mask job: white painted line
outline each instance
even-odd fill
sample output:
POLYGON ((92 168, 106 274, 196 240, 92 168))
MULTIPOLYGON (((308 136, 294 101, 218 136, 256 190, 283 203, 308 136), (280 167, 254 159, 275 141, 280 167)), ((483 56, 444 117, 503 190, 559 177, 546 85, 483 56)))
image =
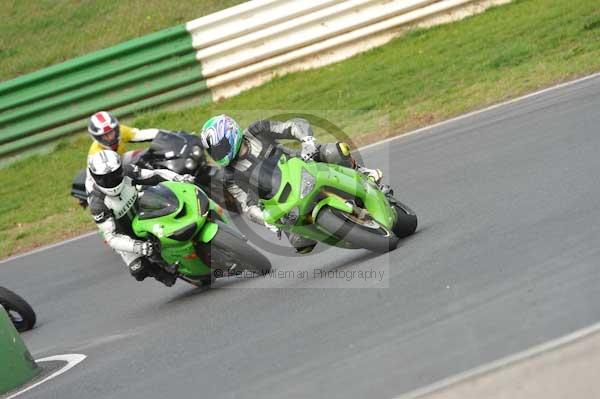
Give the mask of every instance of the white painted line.
POLYGON ((66 361, 67 363, 65 366, 44 378, 36 383, 16 392, 9 396, 4 399, 11 399, 36 387, 66 372, 81 362, 86 358, 86 355, 80 354, 66 354, 64 355, 59 355, 47 357, 42 359, 36 360, 37 363, 41 362, 54 361, 66 361))
POLYGON ((600 322, 590 326, 554 340, 552 340, 529 349, 500 359, 444 379, 425 387, 417 389, 408 393, 395 397, 395 399, 416 399, 449 387, 469 379, 472 379, 533 357, 577 341, 600 331, 600 322))
POLYGON ((360 147, 359 150, 364 150, 375 146, 384 144, 394 140, 400 139, 430 130, 435 128, 441 126, 462 120, 486 112, 540 95, 554 90, 559 89, 580 83, 589 80, 600 77, 600 72, 571 81, 566 82, 518 97, 504 102, 499 103, 477 110, 446 120, 402 134, 360 147))
MULTIPOLYGON (((595 78, 600 77, 600 72, 571 81, 566 82, 553 86, 519 97, 478 110, 473 111, 450 119, 395 136, 361 147, 358 150, 360 151, 395 140, 401 139, 416 134, 428 131, 437 127, 471 117, 504 106, 508 105, 554 90, 562 88, 595 78)), ((81 239, 85 238, 98 233, 92 232, 65 241, 36 249, 32 251, 10 257, 4 260, 0 260, 0 264, 4 263, 50 249, 81 239)))
POLYGON ((25 253, 12 256, 3 260, 0 260, 0 264, 6 263, 14 260, 41 252, 73 242, 81 239, 86 238, 99 233, 96 231, 88 233, 60 242, 41 247, 25 253))

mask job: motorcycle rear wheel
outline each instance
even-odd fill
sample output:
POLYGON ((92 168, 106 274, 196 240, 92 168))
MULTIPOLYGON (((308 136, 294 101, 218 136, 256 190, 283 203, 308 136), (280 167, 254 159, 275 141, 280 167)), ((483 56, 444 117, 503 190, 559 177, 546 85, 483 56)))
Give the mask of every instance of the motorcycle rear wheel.
POLYGON ((374 252, 383 253, 388 252, 396 248, 399 238, 391 231, 382 226, 374 220, 369 220, 361 221, 355 216, 327 206, 321 209, 316 219, 316 223, 322 227, 328 232, 340 240, 349 243, 352 247, 368 249, 374 252))

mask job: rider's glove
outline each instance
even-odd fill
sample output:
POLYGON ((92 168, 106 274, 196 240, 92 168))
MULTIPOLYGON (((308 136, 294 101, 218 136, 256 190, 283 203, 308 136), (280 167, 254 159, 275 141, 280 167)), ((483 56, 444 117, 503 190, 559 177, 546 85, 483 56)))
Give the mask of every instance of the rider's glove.
POLYGON ((301 147, 302 145, 301 154, 301 158, 306 161, 311 160, 316 156, 319 150, 318 144, 313 136, 305 136, 301 141, 301 147))
POLYGON ((184 174, 182 175, 174 176, 173 181, 177 182, 192 183, 192 185, 195 181, 195 177, 189 174, 184 174))
POLYGON ((152 242, 146 241, 147 242, 141 241, 137 241, 134 245, 134 251, 136 254, 144 256, 151 256, 154 250, 154 246, 152 242))

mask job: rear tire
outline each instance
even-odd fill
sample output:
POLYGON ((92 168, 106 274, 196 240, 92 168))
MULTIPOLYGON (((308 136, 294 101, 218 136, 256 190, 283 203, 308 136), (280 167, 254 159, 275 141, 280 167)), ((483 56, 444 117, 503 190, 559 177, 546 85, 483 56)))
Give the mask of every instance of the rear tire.
POLYGON ((15 327, 19 332, 23 332, 32 329, 36 321, 36 314, 27 302, 15 293, 5 288, 0 287, 0 304, 4 307, 15 327))
POLYGON ((244 237, 225 228, 219 228, 216 235, 209 243, 200 245, 199 251, 201 256, 207 265, 213 269, 213 276, 217 278, 245 271, 249 271, 261 275, 268 274, 271 270, 271 263, 266 257, 248 244, 244 237))
POLYGON ((347 242, 354 247, 367 249, 374 252, 383 253, 388 252, 396 248, 399 238, 392 232, 379 225, 378 228, 365 227, 350 220, 342 211, 327 206, 321 209, 316 219, 316 223, 340 240, 347 242))

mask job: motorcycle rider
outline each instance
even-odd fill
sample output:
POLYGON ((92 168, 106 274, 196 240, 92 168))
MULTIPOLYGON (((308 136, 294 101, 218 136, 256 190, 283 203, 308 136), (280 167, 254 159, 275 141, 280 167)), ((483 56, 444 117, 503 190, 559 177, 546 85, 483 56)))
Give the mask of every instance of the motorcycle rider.
POLYGON ((89 205, 90 211, 107 244, 117 252, 128 266, 130 272, 136 280, 141 281, 150 275, 168 286, 175 284, 176 276, 151 262, 147 257, 151 256, 154 251, 153 242, 141 240, 134 235, 132 227, 132 221, 135 214, 135 202, 139 196, 137 185, 155 185, 165 180, 193 183, 194 177, 190 175, 181 175, 166 169, 147 170, 134 165, 123 165, 119 153, 109 150, 103 150, 92 155, 88 162, 88 172, 93 181, 93 188, 89 196, 89 205))
MULTIPOLYGON (((375 183, 380 184, 383 173, 378 169, 371 169, 358 165, 350 153, 349 146, 342 142, 318 145, 313 135, 312 128, 307 120, 298 118, 283 122, 272 120, 260 120, 253 123, 243 132, 234 119, 226 115, 218 115, 209 119, 202 127, 201 138, 209 154, 217 164, 225 168, 225 187, 238 202, 242 211, 254 222, 275 229, 265 223, 261 209, 258 205, 258 197, 265 178, 270 179, 270 171, 277 167, 276 164, 282 154, 296 155, 294 151, 286 148, 277 142, 282 139, 291 139, 301 142, 300 156, 305 160, 312 160, 333 163, 353 168, 371 178, 375 183)), ((285 232, 289 240, 298 253, 309 253, 315 246, 317 242, 293 233, 285 232)))
MULTIPOLYGON (((111 150, 116 152, 121 156, 125 154, 126 148, 125 144, 129 142, 143 142, 152 141, 160 130, 155 128, 147 129, 139 129, 130 127, 119 123, 118 119, 110 113, 105 111, 99 111, 90 116, 88 120, 88 132, 93 140, 88 152, 88 159, 95 154, 104 150, 111 150)), ((93 187, 93 181, 88 173, 86 176, 86 190, 89 194, 93 187)))

